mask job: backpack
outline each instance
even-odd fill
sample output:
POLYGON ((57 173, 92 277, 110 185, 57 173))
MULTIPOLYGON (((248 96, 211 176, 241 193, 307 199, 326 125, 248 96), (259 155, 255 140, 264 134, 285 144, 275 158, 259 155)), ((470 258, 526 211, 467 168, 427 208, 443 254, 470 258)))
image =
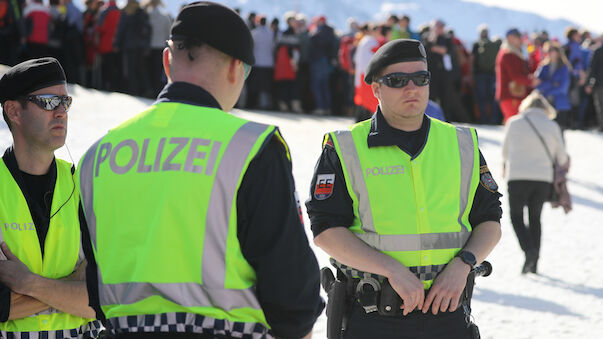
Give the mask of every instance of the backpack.
POLYGON ((494 73, 496 57, 498 53, 499 49, 499 45, 489 40, 482 39, 476 42, 477 48, 477 64, 479 73, 494 73))

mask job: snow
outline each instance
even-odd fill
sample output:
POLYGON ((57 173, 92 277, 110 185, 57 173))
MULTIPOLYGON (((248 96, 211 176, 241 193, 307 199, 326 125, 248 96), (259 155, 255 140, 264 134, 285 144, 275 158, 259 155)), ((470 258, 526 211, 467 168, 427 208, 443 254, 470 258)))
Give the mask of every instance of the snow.
MULTIPOLYGON (((547 203, 543 212, 543 235, 539 275, 520 275, 524 259, 510 223, 506 196, 503 200, 502 239, 488 259, 493 264, 494 272, 490 277, 478 279, 473 304, 473 315, 484 338, 538 338, 542 339, 575 338, 603 338, 603 274, 600 241, 603 237, 603 169, 603 134, 590 131, 567 131, 566 136, 568 151, 572 158, 572 166, 569 176, 569 190, 573 196, 574 210, 566 216, 560 209, 551 209, 547 203)), ((69 131, 67 140, 74 162, 78 161, 88 147, 112 127, 145 109, 153 101, 115 93, 108 93, 69 85, 69 92, 75 99, 69 115, 69 131)), ((332 130, 344 128, 352 123, 352 119, 336 117, 317 117, 284 113, 234 110, 233 114, 256 121, 278 125, 290 147, 293 160, 293 171, 301 201, 308 199, 309 186, 315 163, 320 153, 323 134, 332 130)), ((506 194, 506 185, 501 176, 501 147, 503 128, 499 126, 476 126, 480 139, 480 147, 503 194, 506 194)), ((304 217, 306 230, 321 266, 328 266, 328 256, 312 244, 308 218, 304 217)), ((8 128, 0 122, 0 151, 12 143, 8 128)), ((326 338, 326 319, 323 313, 315 326, 314 338, 326 338)), ((64 146, 56 153, 59 158, 70 159, 64 146)))

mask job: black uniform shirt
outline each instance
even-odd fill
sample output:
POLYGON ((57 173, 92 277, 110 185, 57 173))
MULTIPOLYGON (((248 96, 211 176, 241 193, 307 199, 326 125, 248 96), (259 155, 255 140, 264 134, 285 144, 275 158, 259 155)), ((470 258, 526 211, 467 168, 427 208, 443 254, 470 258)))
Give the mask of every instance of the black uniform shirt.
MULTIPOLYGON (((315 237, 328 228, 339 227, 351 227, 354 217, 353 204, 346 187, 345 179, 339 158, 331 142, 327 142, 317 163, 311 185, 310 197, 306 203, 307 210, 310 218, 312 230, 315 237), (318 200, 314 197, 317 176, 322 174, 334 174, 335 178, 331 195, 323 200, 318 200)), ((383 146, 397 146, 414 159, 419 155, 426 143, 430 125, 430 119, 425 115, 420 130, 409 132, 402 131, 389 126, 379 108, 371 121, 371 127, 367 140, 369 148, 383 146)), ((480 180, 469 215, 469 221, 473 228, 485 221, 494 221, 499 222, 502 214, 500 199, 501 195, 493 185, 491 180, 489 185, 480 180)), ((487 169, 486 162, 480 151, 480 169, 487 169)), ((488 171, 486 178, 491 178, 488 171)))
MULTIPOLYGON (((38 237, 42 254, 44 253, 44 245, 49 226, 52 201, 56 179, 56 162, 54 158, 48 172, 43 175, 31 175, 20 170, 15 157, 13 148, 9 147, 5 152, 2 158, 7 168, 23 194, 27 203, 38 237)), ((0 283, 0 322, 7 322, 10 311, 10 290, 4 285, 0 283)), ((14 222, 9 220, 4 220, 1 222, 14 222)))
MULTIPOLYGON (((317 261, 308 243, 296 202, 292 167, 282 143, 275 138, 270 138, 250 164, 243 178, 237 197, 237 233, 243 255, 254 269, 257 277, 256 293, 267 320, 276 336, 284 338, 299 338, 308 333, 324 307, 324 301, 319 297, 320 279, 317 261)), ((167 85, 158 98, 158 102, 176 102, 221 109, 218 103, 205 89, 186 83, 179 82, 167 85)), ((88 260, 87 275, 87 282, 91 305, 97 312, 97 316, 103 321, 99 306, 96 263, 93 256, 89 241, 83 241, 85 255, 88 260)), ((89 238, 87 226, 82 221, 82 233, 84 237, 89 238)), ((86 220, 82 215, 79 220, 86 220)))

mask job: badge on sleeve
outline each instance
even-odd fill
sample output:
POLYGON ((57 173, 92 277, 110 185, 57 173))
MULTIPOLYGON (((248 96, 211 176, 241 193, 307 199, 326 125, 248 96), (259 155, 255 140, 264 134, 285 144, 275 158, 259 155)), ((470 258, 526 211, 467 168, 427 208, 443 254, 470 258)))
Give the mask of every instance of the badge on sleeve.
POLYGON ((316 180, 316 184, 314 192, 314 196, 316 200, 324 200, 328 198, 332 195, 334 183, 335 175, 333 174, 319 174, 316 180))
POLYGON ((496 193, 498 190, 498 186, 494 179, 493 178, 487 166, 486 167, 485 165, 480 167, 480 183, 484 188, 493 193, 496 193))

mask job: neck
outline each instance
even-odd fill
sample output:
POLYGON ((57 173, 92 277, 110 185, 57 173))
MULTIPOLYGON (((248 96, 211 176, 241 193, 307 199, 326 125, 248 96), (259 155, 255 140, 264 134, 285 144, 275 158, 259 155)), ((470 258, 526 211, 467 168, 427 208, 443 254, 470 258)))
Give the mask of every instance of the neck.
POLYGON ((46 150, 36 149, 32 147, 23 147, 16 142, 14 145, 14 152, 17 163, 20 170, 26 173, 34 175, 43 175, 47 173, 54 158, 54 152, 46 150))
POLYGON ((393 128, 407 132, 415 131, 420 129, 422 125, 424 113, 417 116, 411 117, 406 117, 388 116, 384 114, 383 115, 388 124, 393 128))

